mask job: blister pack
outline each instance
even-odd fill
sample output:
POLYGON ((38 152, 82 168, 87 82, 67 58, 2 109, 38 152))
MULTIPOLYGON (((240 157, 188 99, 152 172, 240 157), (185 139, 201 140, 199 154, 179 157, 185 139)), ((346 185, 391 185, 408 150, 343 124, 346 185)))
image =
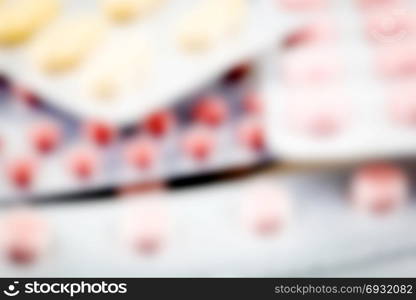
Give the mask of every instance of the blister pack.
POLYGON ((165 108, 147 116, 143 121, 120 127, 101 120, 91 119, 81 121, 72 118, 67 114, 43 104, 31 93, 15 85, 4 87, 1 100, 0 137, 1 143, 0 198, 4 200, 27 198, 59 198, 59 195, 74 195, 84 192, 104 191, 110 188, 121 191, 130 186, 163 186, 172 181, 262 164, 270 158, 266 146, 263 128, 263 104, 256 90, 250 64, 245 64, 234 69, 224 75, 213 84, 209 85, 178 101, 177 105, 165 108))
MULTIPOLYGON (((413 154, 416 149, 415 113, 416 101, 414 83, 416 72, 414 54, 416 26, 414 19, 415 10, 414 3, 410 1, 358 1, 315 1, 320 3, 319 9, 307 9, 301 6, 290 6, 291 13, 300 16, 307 21, 290 35, 280 48, 272 50, 261 65, 263 80, 263 89, 267 106, 267 132, 275 154, 285 160, 299 161, 334 160, 348 160, 390 157, 413 154)), ((299 3, 303 1, 282 1, 281 4, 299 3)))
MULTIPOLYGON (((98 118, 118 124, 133 122, 149 113, 171 104, 173 100, 182 97, 212 81, 228 68, 270 46, 282 36, 294 22, 279 10, 273 1, 225 0, 178 1, 152 0, 117 1, 111 0, 89 1, 44 0, 40 3, 35 0, 18 0, 0 6, 0 14, 12 14, 10 18, 20 19, 23 10, 38 26, 33 27, 30 22, 7 27, 0 34, 0 69, 13 80, 19 83, 53 105, 68 111, 78 118, 98 118)), ((9 19, 2 20, 7 26, 9 19)))

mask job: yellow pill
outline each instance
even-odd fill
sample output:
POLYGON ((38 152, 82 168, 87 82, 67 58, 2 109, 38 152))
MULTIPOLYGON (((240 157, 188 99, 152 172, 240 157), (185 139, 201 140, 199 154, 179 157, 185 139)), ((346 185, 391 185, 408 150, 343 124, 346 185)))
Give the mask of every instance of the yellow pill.
POLYGON ((105 33, 106 24, 102 19, 92 16, 82 16, 80 17, 64 20, 56 24, 47 31, 36 40, 31 50, 35 63, 43 70, 49 72, 62 72, 67 71, 77 66, 99 42, 105 33))
POLYGON ((178 39, 181 48, 188 52, 202 51, 214 46, 214 44, 222 38, 239 28, 243 22, 247 12, 247 5, 246 0, 205 0, 188 13, 179 24, 178 39))
POLYGON ((103 0, 103 5, 106 15, 116 22, 124 22, 129 21, 137 17, 141 16, 145 16, 149 14, 161 4, 164 0, 103 0))
POLYGON ((0 45, 14 45, 23 42, 48 23, 58 14, 60 8, 60 4, 59 0, 14 0, 12 1, 7 1, 0 6, 0 45))

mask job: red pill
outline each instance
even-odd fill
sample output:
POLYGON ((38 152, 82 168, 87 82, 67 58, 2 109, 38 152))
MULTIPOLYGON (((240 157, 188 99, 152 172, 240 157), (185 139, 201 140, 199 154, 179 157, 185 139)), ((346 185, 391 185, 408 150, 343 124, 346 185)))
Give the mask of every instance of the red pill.
POLYGON ((261 123, 257 120, 247 119, 249 120, 244 120, 239 124, 238 129, 238 138, 241 144, 250 149, 257 151, 263 150, 265 147, 265 136, 263 127, 261 123))
POLYGON ((110 124, 102 121, 91 121, 86 124, 86 134, 89 139, 94 143, 99 146, 107 146, 113 142, 115 140, 117 133, 116 129, 110 124))
POLYGON ((22 157, 24 158, 19 158, 12 161, 11 162, 8 168, 8 173, 9 179, 13 185, 19 188, 26 189, 30 187, 34 180, 36 169, 36 164, 34 159, 27 157, 22 157))
POLYGON ((194 108, 193 115, 196 121, 200 122, 207 125, 215 127, 220 125, 227 119, 228 115, 228 108, 226 103, 224 99, 219 97, 213 96, 203 98, 198 102, 194 108))
POLYGON ((283 7, 290 10, 297 11, 314 10, 318 9, 322 9, 328 6, 328 1, 326 0, 278 0, 278 1, 281 5, 283 7))
POLYGON ((139 169, 147 169, 151 168, 154 164, 156 159, 157 153, 157 147, 154 142, 148 139, 142 138, 127 145, 126 153, 125 155, 128 162, 135 167, 139 169))
POLYGON ((364 166, 356 171, 352 178, 350 190, 352 202, 354 206, 361 210, 378 214, 384 214, 392 211, 398 208, 404 204, 408 198, 409 194, 409 185, 407 176, 400 168, 394 165, 386 163, 376 163, 364 166))
POLYGON ((61 131, 59 127, 55 123, 44 121, 31 125, 30 134, 30 138, 36 150, 41 153, 48 153, 56 149, 56 148, 60 142, 61 138, 61 131))
POLYGON ((81 148, 72 152, 69 158, 69 167, 73 175, 78 178, 83 180, 91 178, 96 172, 98 167, 98 162, 97 153, 91 149, 87 148, 81 148))
POLYGON ((175 125, 175 117, 172 112, 171 112, 167 110, 163 110, 150 115, 144 122, 144 127, 147 132, 156 137, 164 136, 165 135, 172 130, 175 125))
POLYGON ((2 247, 8 259, 13 262, 19 264, 25 264, 32 263, 44 254, 50 241, 50 231, 45 221, 39 216, 29 211, 19 211, 9 215, 2 224, 2 247))
POLYGON ((207 159, 211 154, 212 156, 215 146, 215 139, 213 133, 209 130, 202 128, 197 127, 190 130, 185 134, 183 141, 183 149, 186 154, 193 159, 199 161, 203 161, 207 159))

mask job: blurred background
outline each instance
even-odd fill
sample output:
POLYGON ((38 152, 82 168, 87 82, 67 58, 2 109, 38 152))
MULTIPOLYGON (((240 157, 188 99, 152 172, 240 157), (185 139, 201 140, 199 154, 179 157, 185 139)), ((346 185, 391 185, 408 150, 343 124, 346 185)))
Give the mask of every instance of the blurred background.
POLYGON ((416 165, 413 158, 416 148, 416 91, 413 81, 416 75, 416 37, 415 2, 402 0, 197 0, 0 0, 0 276, 9 277, 142 277, 188 277, 393 276, 416 276, 416 255, 414 185, 416 165))

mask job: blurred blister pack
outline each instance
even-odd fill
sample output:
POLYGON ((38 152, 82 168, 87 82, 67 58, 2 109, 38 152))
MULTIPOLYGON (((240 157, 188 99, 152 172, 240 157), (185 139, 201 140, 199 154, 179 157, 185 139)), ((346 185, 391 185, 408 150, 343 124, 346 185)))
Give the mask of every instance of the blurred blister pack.
POLYGON ((43 0, 39 3, 35 0, 21 0, 0 5, 0 13, 10 16, 1 20, 0 27, 4 27, 0 35, 0 69, 13 80, 27 87, 46 101, 69 112, 80 118, 99 118, 119 124, 131 122, 167 105, 172 101, 200 87, 240 61, 254 55, 276 42, 295 22, 280 11, 273 1, 225 0, 176 1, 160 0, 110 0, 88 1, 43 0), (22 16, 30 20, 13 26, 22 16))
POLYGON ((263 79, 262 88, 266 101, 267 135, 275 154, 284 160, 296 161, 359 160, 406 156, 412 155, 416 148, 415 113, 416 101, 414 84, 416 72, 414 54, 416 25, 414 21, 415 7, 413 1, 314 1, 320 3, 319 7, 305 9, 300 3, 309 1, 283 1, 278 1, 294 15, 302 16, 304 23, 288 36, 285 42, 265 55, 260 64, 263 79), (297 3, 301 6, 288 6, 288 2, 297 3))
POLYGON ((266 144, 263 127, 263 102, 257 93, 255 67, 249 62, 245 62, 222 74, 213 82, 187 96, 176 100, 176 105, 165 107, 147 116, 141 121, 124 126, 116 126, 110 122, 99 119, 78 120, 67 113, 44 104, 38 97, 20 86, 4 80, 0 107, 0 137, 1 141, 0 198, 4 200, 17 199, 59 199, 60 195, 75 196, 84 192, 88 195, 110 190, 114 193, 123 193, 128 190, 157 187, 162 188, 174 183, 201 177, 217 177, 224 173, 265 164, 271 159, 266 144))

